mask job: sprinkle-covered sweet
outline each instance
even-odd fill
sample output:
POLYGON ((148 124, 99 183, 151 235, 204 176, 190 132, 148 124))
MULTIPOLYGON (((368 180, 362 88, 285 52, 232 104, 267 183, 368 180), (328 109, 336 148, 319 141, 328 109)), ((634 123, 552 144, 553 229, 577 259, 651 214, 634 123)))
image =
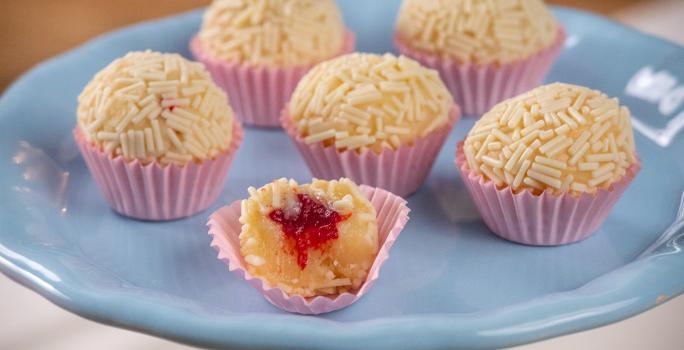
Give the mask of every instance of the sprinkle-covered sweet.
POLYGON ((88 141, 105 152, 131 160, 137 159, 143 163, 158 161, 162 164, 174 163, 180 165, 193 161, 212 159, 230 146, 233 129, 233 114, 224 92, 215 85, 202 65, 185 59, 179 55, 146 51, 142 52, 132 52, 114 61, 93 77, 78 98, 79 104, 77 113, 78 125, 88 141))
POLYGON ((404 0, 399 12, 396 30, 401 40, 412 48, 439 56, 444 59, 455 59, 463 63, 471 62, 479 64, 506 63, 525 58, 552 45, 558 34, 557 22, 541 0, 497 0, 493 1, 475 0, 404 0))
POLYGON ((596 192, 597 188, 606 187, 622 178, 630 166, 637 162, 630 113, 627 107, 620 105, 617 98, 610 98, 599 91, 565 83, 555 83, 537 88, 519 96, 501 102, 476 123, 465 140, 464 149, 469 168, 500 186, 510 186, 515 192, 528 188, 536 193, 547 190, 562 193, 596 192))
POLYGON ((454 105, 452 98, 436 71, 424 67, 412 59, 402 56, 355 53, 318 64, 300 81, 290 101, 288 113, 294 124, 307 143, 323 142, 327 146, 333 146, 342 151, 371 149, 379 154, 383 149, 397 149, 403 144, 412 144, 415 139, 424 137, 430 133, 448 124, 450 108, 454 105))
POLYGON ((333 0, 215 0, 205 13, 199 37, 202 45, 212 56, 222 60, 253 65, 275 66, 279 67, 308 65, 336 55, 341 51, 344 43, 345 30, 340 12, 333 0))
POLYGON ((242 202, 240 222, 242 226, 240 237, 240 248, 250 273, 264 279, 270 284, 283 290, 287 293, 300 295, 305 297, 336 294, 357 289, 364 282, 378 250, 378 235, 375 209, 354 183, 345 178, 331 181, 315 180, 310 184, 299 185, 293 180, 279 179, 258 189, 249 187, 250 197, 242 202))

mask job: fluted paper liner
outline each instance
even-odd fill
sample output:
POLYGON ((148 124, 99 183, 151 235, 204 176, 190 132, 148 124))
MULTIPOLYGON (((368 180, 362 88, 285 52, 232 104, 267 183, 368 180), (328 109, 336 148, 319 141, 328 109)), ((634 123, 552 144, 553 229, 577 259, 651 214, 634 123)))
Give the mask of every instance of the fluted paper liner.
POLYGON ((351 293, 347 292, 336 296, 319 296, 308 298, 297 295, 289 295, 279 288, 270 286, 267 281, 252 275, 246 270, 246 263, 240 251, 239 235, 241 231, 241 225, 239 219, 241 212, 241 201, 236 201, 229 205, 221 208, 211 215, 208 222, 209 233, 212 237, 211 246, 218 250, 218 258, 228 264, 228 269, 244 279, 255 288, 273 305, 285 311, 303 314, 317 314, 329 312, 346 307, 357 301, 368 292, 378 278, 381 267, 389 257, 389 251, 407 222, 410 209, 406 205, 406 201, 399 197, 384 190, 361 185, 360 190, 367 197, 377 212, 379 250, 369 272, 366 280, 356 292, 351 293))
POLYGON ((218 197, 222 190, 225 177, 243 137, 243 130, 236 121, 233 130, 233 137, 229 148, 214 159, 206 160, 198 163, 190 162, 181 167, 173 164, 163 166, 156 162, 142 164, 138 160, 128 161, 120 156, 114 156, 99 149, 88 142, 78 127, 74 130, 74 138, 96 183, 111 207, 120 214, 138 219, 159 221, 177 219, 193 215, 208 208, 218 197))
POLYGON ((559 26, 557 38, 552 45, 527 58, 504 64, 488 64, 480 65, 466 63, 462 64, 455 60, 445 60, 437 56, 412 48, 395 33, 394 44, 400 53, 418 61, 425 66, 437 70, 453 97, 455 102, 460 106, 464 115, 478 116, 487 112, 497 103, 520 94, 540 85, 560 52, 565 40, 565 30, 559 26))
POLYGON ((429 173, 435 160, 450 132, 461 116, 458 106, 454 104, 449 113, 449 120, 448 124, 422 138, 418 138, 412 145, 401 145, 397 150, 385 149, 379 154, 367 149, 360 153, 354 150, 340 151, 335 146, 326 146, 321 142, 307 144, 294 126, 290 117, 287 112, 287 105, 283 110, 282 120, 283 127, 297 148, 307 164, 313 176, 320 179, 336 179, 342 177, 347 177, 357 183, 385 189, 400 196, 406 196, 416 191, 422 184, 429 173))
POLYGON ((497 235, 507 240, 530 245, 560 245, 580 241, 588 237, 598 229, 605 220, 612 208, 639 171, 640 165, 639 160, 630 167, 622 178, 605 189, 601 188, 594 194, 583 193, 579 195, 569 194, 555 195, 546 190, 540 195, 536 195, 526 189, 515 194, 508 186, 499 189, 493 182, 470 170, 463 151, 463 141, 457 147, 456 164, 460 171, 462 178, 486 225, 497 235))
MULTIPOLYGON (((315 64, 304 65, 284 68, 259 66, 260 67, 225 61, 212 57, 210 53, 204 50, 197 35, 190 41, 190 51, 195 58, 205 65, 215 83, 227 93, 231 106, 242 123, 251 125, 267 127, 280 127, 279 116, 283 107, 289 100, 298 82, 315 64)), ((347 30, 342 50, 338 55, 354 52, 355 42, 355 34, 347 30)))

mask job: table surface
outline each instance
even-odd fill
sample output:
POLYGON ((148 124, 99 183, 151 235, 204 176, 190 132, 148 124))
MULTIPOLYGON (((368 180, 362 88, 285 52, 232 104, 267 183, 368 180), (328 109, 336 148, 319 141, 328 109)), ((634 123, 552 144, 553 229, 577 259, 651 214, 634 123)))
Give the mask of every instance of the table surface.
MULTIPOLYGON (((51 0, 7 1, 0 12, 0 41, 5 52, 0 57, 0 91, 36 63, 77 45, 90 38, 118 27, 148 19, 165 16, 208 4, 207 0, 166 0, 151 2, 140 2, 132 0, 119 0, 115 2, 94 2, 87 0, 60 0, 58 7, 51 0)), ((36 294, 4 277, 0 277, 0 310, 11 316, 0 319, 0 348, 23 349, 62 349, 85 348, 112 349, 147 349, 152 348, 185 349, 189 347, 152 337, 91 322, 58 308, 36 294)), ((684 319, 684 296, 680 296, 664 305, 622 322, 596 329, 523 346, 518 349, 551 349, 604 348, 640 349, 646 348, 669 349, 681 349, 681 324, 684 319)), ((681 29, 681 20, 684 16, 684 1, 674 0, 643 1, 635 0, 615 0, 593 1, 581 0, 557 1, 548 2, 597 12, 642 30, 684 45, 684 33, 681 29)))

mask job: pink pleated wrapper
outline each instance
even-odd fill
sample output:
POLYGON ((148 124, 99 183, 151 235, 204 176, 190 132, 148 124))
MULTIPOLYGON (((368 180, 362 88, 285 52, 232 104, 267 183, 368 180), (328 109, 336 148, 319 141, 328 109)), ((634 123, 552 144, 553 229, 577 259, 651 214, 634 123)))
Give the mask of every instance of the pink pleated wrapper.
POLYGON ((225 177, 243 138, 243 130, 237 121, 233 129, 233 138, 228 149, 214 159, 203 161, 199 163, 191 162, 181 167, 174 164, 163 166, 155 162, 143 164, 137 160, 127 161, 122 156, 112 156, 89 143, 78 127, 74 131, 74 138, 85 160, 86 164, 109 205, 120 214, 137 219, 159 221, 177 219, 190 216, 206 209, 217 199, 222 190, 225 177))
MULTIPOLYGON (((243 124, 266 127, 280 127, 279 116, 282 109, 289 100, 298 82, 315 64, 290 67, 286 68, 256 67, 233 62, 228 62, 217 59, 204 50, 198 36, 194 36, 190 43, 190 51, 196 59, 205 65, 215 83, 227 93, 230 103, 238 118, 243 124)), ((342 50, 337 56, 353 52, 355 47, 355 34, 347 30, 342 50)))
POLYGON ((461 117, 459 106, 453 105, 449 113, 449 121, 447 125, 430 133, 426 137, 417 139, 412 145, 402 145, 396 150, 385 149, 379 155, 369 149, 359 153, 355 151, 339 151, 333 146, 324 146, 321 142, 310 144, 306 143, 293 124, 285 106, 281 120, 283 127, 297 148, 307 164, 313 176, 320 179, 336 179, 342 177, 347 177, 357 183, 385 189, 402 197, 413 193, 420 187, 429 173, 436 158, 450 132, 461 117))
POLYGON ((454 60, 444 60, 439 57, 412 48, 396 34, 394 40, 395 45, 400 53, 418 61, 425 66, 437 70, 445 84, 450 91, 456 103, 460 105, 462 112, 466 115, 478 116, 486 112, 499 102, 518 95, 540 85, 562 48, 566 36, 563 28, 559 27, 557 38, 553 44, 536 54, 524 59, 504 64, 488 64, 484 65, 468 64, 462 64, 454 60))
POLYGON ((588 237, 598 229, 605 220, 612 208, 640 170, 640 160, 632 165, 618 182, 612 184, 606 189, 600 189, 594 194, 584 193, 576 197, 570 194, 556 195, 544 190, 541 195, 536 195, 526 189, 515 194, 509 187, 497 188, 493 182, 470 170, 463 151, 463 141, 457 147, 456 162, 462 178, 486 225, 496 234, 504 239, 523 244, 544 246, 568 244, 580 241, 588 237))
POLYGON ((258 290, 271 304, 285 311, 302 314, 319 314, 334 311, 348 306, 355 302, 368 292, 378 278, 381 267, 388 258, 390 250, 408 220, 409 209, 402 198, 384 190, 361 185, 360 190, 369 200, 376 210, 378 226, 379 251, 370 269, 366 280, 361 286, 359 290, 353 293, 344 293, 334 297, 322 296, 307 298, 297 295, 289 295, 282 290, 271 286, 263 279, 253 276, 247 271, 245 262, 240 251, 239 235, 241 231, 241 225, 239 219, 241 212, 241 201, 236 201, 229 205, 221 208, 211 215, 208 222, 209 233, 213 238, 211 244, 218 252, 218 258, 226 263, 230 271, 245 279, 248 283, 258 290))

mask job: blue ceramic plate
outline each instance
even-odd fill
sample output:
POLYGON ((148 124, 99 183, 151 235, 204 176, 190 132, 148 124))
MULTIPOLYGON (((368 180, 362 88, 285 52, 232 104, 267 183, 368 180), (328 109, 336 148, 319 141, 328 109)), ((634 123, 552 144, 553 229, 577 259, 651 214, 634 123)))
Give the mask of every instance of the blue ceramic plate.
MULTIPOLYGON (((585 241, 568 246, 540 248, 518 245, 499 239, 487 230, 468 196, 453 162, 455 145, 473 124, 473 118, 462 121, 451 136, 430 176, 418 193, 409 198, 412 218, 394 248, 378 282, 368 295, 351 307, 316 318, 282 313, 217 260, 205 228, 207 216, 216 208, 246 195, 245 189, 283 176, 305 181, 311 176, 291 143, 281 131, 248 129, 219 201, 209 210, 190 219, 165 223, 150 223, 126 219, 109 210, 72 142, 71 131, 75 123, 76 96, 92 75, 113 59, 131 50, 149 49, 187 54, 187 43, 200 24, 200 11, 144 24, 109 34, 38 66, 15 83, 0 100, 0 267, 6 274, 64 308, 94 320, 193 344, 242 348, 425 349, 501 347, 533 341, 614 322, 646 310, 684 291, 684 254, 680 250, 684 224, 676 219, 684 182, 684 136, 678 133, 684 126, 684 48, 638 33, 598 17, 566 9, 554 10, 569 34, 566 47, 547 80, 587 85, 618 97, 633 110, 643 168, 598 233, 585 241)), ((358 34, 360 50, 379 52, 391 50, 391 34, 398 1, 366 1, 361 8, 356 0, 340 1, 348 25, 358 34)))

